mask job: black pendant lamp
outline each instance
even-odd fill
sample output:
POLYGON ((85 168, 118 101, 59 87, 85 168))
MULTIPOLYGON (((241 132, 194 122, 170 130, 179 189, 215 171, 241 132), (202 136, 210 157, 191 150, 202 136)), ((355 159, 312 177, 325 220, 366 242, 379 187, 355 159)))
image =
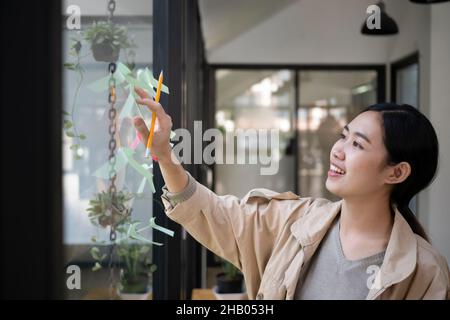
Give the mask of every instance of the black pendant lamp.
POLYGON ((445 2, 449 2, 450 0, 409 0, 412 2, 418 4, 432 4, 445 2))
POLYGON ((380 9, 380 27, 378 30, 377 28, 369 29, 367 25, 367 19, 365 20, 361 29, 361 33, 365 35, 393 35, 398 33, 399 31, 397 24, 385 11, 385 6, 382 0, 377 5, 380 9))

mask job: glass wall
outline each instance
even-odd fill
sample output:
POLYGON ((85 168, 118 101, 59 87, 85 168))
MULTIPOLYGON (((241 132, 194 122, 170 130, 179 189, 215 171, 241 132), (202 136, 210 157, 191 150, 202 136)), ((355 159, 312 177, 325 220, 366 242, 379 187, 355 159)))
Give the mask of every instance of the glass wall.
POLYGON ((219 194, 232 194, 241 197, 254 188, 266 188, 282 192, 288 190, 295 191, 294 166, 295 116, 295 97, 294 72, 289 70, 237 70, 221 69, 216 71, 216 127, 223 132, 225 137, 234 136, 235 144, 230 146, 230 138, 226 139, 226 148, 234 148, 232 152, 234 161, 226 163, 224 156, 224 164, 215 164, 215 191, 219 194), (254 130, 254 135, 250 135, 245 139, 239 138, 238 132, 242 133, 249 129, 254 130), (273 162, 269 165, 261 161, 261 155, 270 155, 273 162), (275 129, 278 133, 278 138, 273 139, 269 131, 257 131, 260 129, 266 130, 275 129), (243 163, 238 163, 238 153, 247 155, 243 163), (272 171, 262 174, 262 168, 266 168, 272 171), (278 145, 270 144, 276 140, 278 145))
POLYGON ((152 1, 139 0, 127 1, 81 1, 65 1, 62 6, 64 19, 63 36, 64 83, 63 88, 64 113, 63 144, 64 230, 65 260, 66 267, 72 265, 81 269, 81 290, 67 290, 66 298, 116 298, 117 289, 123 292, 151 292, 151 272, 153 268, 151 262, 151 228, 145 228, 152 215, 151 159, 144 159, 144 149, 139 142, 131 120, 136 115, 142 115, 148 124, 151 115, 148 111, 136 105, 131 92, 135 81, 152 74, 152 54, 153 50, 152 1), (111 114, 109 100, 111 79, 109 61, 116 61, 116 69, 113 76, 115 84, 115 116, 111 114), (143 241, 127 239, 127 233, 134 222, 142 222, 136 228, 143 241), (116 172, 116 192, 109 193, 111 171, 116 172), (117 245, 111 246, 110 232, 112 223, 115 227, 117 245), (109 161, 112 148, 115 156, 109 161), (111 125, 117 129, 111 132, 111 125))
MULTIPOLYGON (((217 69, 215 73, 215 84, 216 88, 215 103, 215 127, 220 130, 224 139, 224 147, 221 152, 216 152, 216 161, 214 165, 214 188, 216 193, 220 195, 231 194, 241 198, 253 188, 265 188, 282 192, 289 190, 295 192, 295 140, 296 136, 295 127, 295 72, 291 70, 251 70, 217 69), (271 159, 270 164, 264 160, 266 156, 271 159), (272 136, 270 130, 277 132, 276 136, 272 136)), ((206 271, 205 282, 206 287, 213 287, 216 283, 215 275, 224 269, 220 265, 222 260, 209 251, 207 258, 208 267, 206 271)))
POLYGON ((329 167, 330 151, 342 128, 356 116, 361 110, 369 105, 376 103, 377 97, 377 71, 320 71, 299 71, 299 103, 297 127, 299 131, 298 148, 299 152, 298 165, 298 178, 299 193, 304 196, 323 197, 333 200, 338 199, 326 189, 325 184, 329 167))
MULTIPOLYGON (((393 93, 396 96, 392 98, 396 103, 403 104, 408 104, 417 108, 419 108, 419 65, 418 56, 414 55, 412 58, 408 58, 409 62, 404 63, 400 62, 391 66, 391 68, 393 75, 392 79, 394 80, 393 86, 395 89, 393 93)), ((416 196, 410 200, 409 206, 414 213, 418 215, 418 197, 416 196)))
POLYGON ((396 94, 395 101, 398 103, 405 103, 417 107, 419 106, 418 94, 419 84, 419 67, 418 63, 413 63, 402 68, 396 70, 396 85, 396 94))

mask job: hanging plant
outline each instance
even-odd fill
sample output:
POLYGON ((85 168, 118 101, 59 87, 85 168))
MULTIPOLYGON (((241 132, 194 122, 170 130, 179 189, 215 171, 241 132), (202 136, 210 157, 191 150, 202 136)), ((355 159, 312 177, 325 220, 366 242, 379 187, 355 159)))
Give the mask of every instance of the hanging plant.
POLYGON ((69 56, 74 57, 76 61, 72 62, 68 62, 64 63, 64 67, 68 70, 75 72, 77 75, 77 83, 74 94, 71 107, 71 112, 63 111, 64 118, 63 119, 63 126, 66 136, 76 141, 70 146, 70 150, 72 150, 75 159, 77 160, 81 159, 81 141, 86 139, 86 134, 79 132, 74 119, 75 109, 77 101, 78 96, 84 76, 84 70, 81 64, 81 60, 86 56, 81 56, 82 42, 82 35, 79 31, 76 36, 71 38, 71 44, 69 50, 69 56))
MULTIPOLYGON (((132 221, 131 216, 131 208, 128 202, 133 198, 133 194, 122 191, 117 192, 102 192, 97 194, 94 199, 89 202, 90 206, 87 210, 91 221, 94 225, 104 227, 113 226, 117 234, 117 238, 111 244, 118 247, 117 253, 122 262, 120 269, 120 274, 119 293, 123 298, 127 294, 146 294, 152 274, 156 269, 156 265, 152 263, 150 250, 153 245, 162 246, 162 243, 152 241, 143 236, 142 232, 151 228, 172 237, 174 236, 174 232, 156 224, 155 218, 151 218, 145 227, 137 228, 142 223, 138 221, 132 221)), ((90 253, 95 262, 91 271, 98 271, 105 265, 107 256, 105 252, 106 241, 98 241, 94 235, 91 240, 95 245, 90 249, 90 253)))
POLYGON ((89 201, 89 207, 87 210, 90 219, 93 224, 97 226, 105 227, 113 225, 116 226, 130 216, 132 209, 128 207, 128 203, 134 196, 134 195, 125 191, 119 191, 115 192, 101 192, 95 195, 94 199, 89 201))
POLYGON ((95 60, 101 62, 115 62, 118 60, 121 49, 130 49, 136 47, 131 39, 127 36, 127 30, 124 26, 120 26, 109 20, 105 21, 93 22, 92 26, 85 31, 84 35, 84 39, 90 43, 91 49, 95 60))
POLYGON ((105 62, 117 61, 120 53, 121 49, 125 49, 124 53, 127 67, 133 71, 135 65, 134 61, 136 53, 134 49, 138 47, 134 44, 133 37, 128 35, 126 27, 117 25, 108 20, 106 21, 93 22, 93 25, 84 31, 78 31, 75 36, 70 38, 71 41, 69 49, 68 55, 75 58, 74 61, 64 63, 64 66, 67 70, 75 72, 77 76, 76 85, 73 97, 70 111, 63 111, 63 128, 66 136, 72 139, 73 143, 69 146, 75 159, 78 160, 82 158, 82 141, 87 138, 86 134, 79 131, 75 121, 75 110, 85 71, 81 63, 83 59, 90 55, 89 53, 81 56, 82 48, 86 45, 85 41, 89 43, 93 57, 97 61, 105 62))

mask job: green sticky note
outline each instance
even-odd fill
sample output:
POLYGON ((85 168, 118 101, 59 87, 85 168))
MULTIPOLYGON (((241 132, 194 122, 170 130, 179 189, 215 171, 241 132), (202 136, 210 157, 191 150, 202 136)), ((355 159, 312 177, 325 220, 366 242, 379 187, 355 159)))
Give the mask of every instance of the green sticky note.
POLYGON ((88 89, 97 93, 99 93, 107 90, 109 85, 109 76, 102 78, 91 83, 87 85, 88 89))
POLYGON ((152 217, 149 222, 149 225, 154 229, 164 233, 172 237, 174 236, 174 231, 170 230, 156 224, 155 222, 156 218, 154 217, 152 217))
POLYGON ((139 69, 137 72, 137 85, 141 88, 147 91, 153 98, 156 96, 156 92, 155 91, 151 85, 145 70, 139 69))
POLYGON ((117 65, 117 71, 118 71, 124 76, 129 75, 127 74, 131 74, 131 70, 124 64, 120 62, 118 62, 117 65))
MULTIPOLYGON (((150 74, 150 79, 149 81, 151 85, 155 88, 157 88, 158 84, 158 80, 156 79, 150 74)), ((162 83, 161 90, 161 91, 167 94, 169 94, 169 88, 163 84, 162 83)))
MULTIPOLYGON (((91 83, 87 85, 88 89, 96 93, 100 93, 108 90, 109 88, 109 83, 110 77, 109 75, 107 76, 102 78, 91 83)), ((124 82, 125 81, 125 77, 118 72, 119 73, 115 73, 113 77, 115 78, 116 82, 116 86, 124 82)))
POLYGON ((151 84, 151 81, 153 78, 151 71, 150 71, 147 66, 143 71, 143 75, 144 79, 147 83, 151 84))
MULTIPOLYGON (((147 180, 151 191, 153 193, 157 192, 156 191, 153 183, 153 179, 150 181, 147 180)), ((153 168, 153 164, 143 164, 142 167, 146 170, 152 169, 153 168)), ((152 176, 153 178, 153 175, 152 176)))
POLYGON ((126 82, 130 84, 132 86, 136 86, 137 82, 137 80, 130 74, 128 74, 124 76, 126 82))
POLYGON ((124 154, 127 159, 128 164, 132 166, 132 168, 138 172, 140 174, 147 179, 148 182, 153 193, 155 192, 154 186, 153 183, 153 174, 147 169, 152 168, 148 166, 144 166, 140 164, 135 160, 133 156, 134 152, 132 149, 128 148, 122 148, 124 154))
POLYGON ((141 241, 151 244, 158 245, 156 246, 161 246, 164 244, 160 243, 151 241, 139 234, 137 230, 136 230, 138 225, 141 223, 137 222, 136 223, 132 223, 129 228, 127 234, 130 238, 141 241))
MULTIPOLYGON (((109 172, 111 171, 112 167, 109 161, 107 161, 99 168, 93 173, 93 176, 104 179, 109 179, 109 172)), ((114 166, 115 171, 119 171, 124 168, 128 161, 122 150, 123 149, 118 149, 118 150, 115 157, 116 157, 116 162, 114 166)))
POLYGON ((133 111, 135 106, 136 106, 134 98, 130 90, 128 97, 123 106, 119 116, 119 121, 121 121, 125 118, 131 118, 133 115, 133 111))
POLYGON ((140 185, 137 191, 137 194, 143 194, 145 185, 147 180, 146 180, 145 176, 144 178, 142 178, 140 185))

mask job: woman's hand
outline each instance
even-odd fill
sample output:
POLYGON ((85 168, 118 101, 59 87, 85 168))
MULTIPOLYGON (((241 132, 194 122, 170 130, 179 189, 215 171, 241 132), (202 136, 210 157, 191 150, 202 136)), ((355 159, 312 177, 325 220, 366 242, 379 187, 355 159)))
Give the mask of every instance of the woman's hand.
MULTIPOLYGON (((188 181, 188 177, 182 166, 176 161, 172 161, 172 149, 169 142, 172 125, 171 117, 166 113, 160 104, 155 102, 145 91, 139 88, 135 88, 136 93, 139 95, 140 99, 136 99, 137 104, 146 105, 151 111, 155 113, 156 117, 155 129, 153 137, 152 145, 150 150, 152 155, 158 157, 158 160, 162 175, 169 191, 176 193, 182 191, 187 185, 188 181)), ((148 129, 142 118, 136 117, 134 120, 134 125, 141 135, 143 144, 146 146, 149 133, 148 129)))
MULTIPOLYGON (((150 110, 156 114, 156 119, 152 145, 150 149, 152 156, 156 156, 159 161, 170 160, 171 156, 170 136, 172 125, 171 117, 166 113, 161 105, 153 100, 143 89, 135 87, 135 92, 141 97, 135 100, 139 105, 146 105, 150 110)), ((141 135, 141 141, 146 147, 149 133, 149 130, 141 117, 134 117, 134 125, 141 135)))

